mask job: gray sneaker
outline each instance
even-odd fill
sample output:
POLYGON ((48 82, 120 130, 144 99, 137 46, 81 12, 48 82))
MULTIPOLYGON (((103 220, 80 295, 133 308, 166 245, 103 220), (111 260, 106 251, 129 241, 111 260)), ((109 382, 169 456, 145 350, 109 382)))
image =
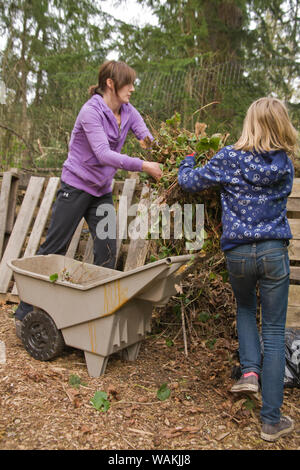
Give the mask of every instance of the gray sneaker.
POLYGON ((20 340, 21 338, 21 333, 22 325, 22 321, 15 319, 15 329, 16 335, 20 340))
POLYGON ((273 425, 272 424, 262 423, 261 438, 263 439, 270 442, 276 441, 278 439, 282 436, 286 435, 292 432, 294 428, 294 424, 292 419, 290 417, 286 416, 282 416, 279 422, 273 425))
POLYGON ((256 376, 252 375, 247 377, 242 376, 231 388, 230 391, 233 393, 257 393, 259 390, 259 384, 258 379, 256 376))

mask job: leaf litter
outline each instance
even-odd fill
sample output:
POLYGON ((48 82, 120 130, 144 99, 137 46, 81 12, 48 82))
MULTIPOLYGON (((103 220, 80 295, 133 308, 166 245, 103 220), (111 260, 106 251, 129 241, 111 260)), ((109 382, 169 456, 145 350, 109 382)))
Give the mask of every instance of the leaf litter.
MULTIPOLYGON (((229 391, 232 381, 230 375, 237 343, 235 339, 226 336, 225 327, 215 332, 216 338, 213 350, 206 346, 206 333, 202 327, 195 327, 198 337, 198 343, 190 343, 188 358, 184 353, 183 342, 180 334, 171 348, 154 329, 142 344, 140 355, 134 363, 126 362, 117 354, 110 357, 105 375, 98 378, 89 378, 82 351, 68 348, 62 356, 50 362, 38 362, 28 355, 14 331, 14 321, 10 313, 11 307, 5 304, 0 307, 0 339, 6 342, 7 361, 0 369, 0 396, 1 404, 0 427, 0 449, 115 449, 182 449, 299 449, 299 426, 294 434, 274 443, 266 443, 260 439, 259 408, 257 403, 250 404, 245 397, 238 399, 232 397, 229 391), (159 390, 163 392, 162 401, 157 395, 159 390)), ((286 390, 283 411, 299 422, 299 389, 286 390)), ((169 327, 167 334, 175 336, 178 326, 169 327)), ((232 332, 230 318, 227 327, 232 332)))

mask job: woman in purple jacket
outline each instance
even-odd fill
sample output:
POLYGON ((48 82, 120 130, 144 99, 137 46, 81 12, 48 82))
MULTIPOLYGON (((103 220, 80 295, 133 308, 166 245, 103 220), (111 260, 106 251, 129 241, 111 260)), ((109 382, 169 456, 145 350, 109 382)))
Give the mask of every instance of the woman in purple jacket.
MULTIPOLYGON (((58 191, 46 240, 37 253, 41 255, 50 254, 65 254, 71 239, 82 217, 86 220, 94 241, 94 264, 110 268, 115 268, 116 237, 103 238, 97 229, 98 224, 107 216, 106 208, 113 207, 111 184, 116 171, 120 169, 139 172, 144 171, 156 179, 161 178, 161 170, 157 162, 146 162, 138 158, 133 158, 120 152, 130 129, 143 146, 146 137, 153 141, 152 136, 138 111, 129 103, 131 95, 134 90, 135 71, 125 63, 111 60, 104 63, 100 68, 98 78, 98 84, 89 88, 90 99, 83 105, 77 117, 70 140, 68 157, 63 165, 61 180, 61 187, 58 191)), ((21 302, 15 314, 15 319, 22 321, 25 315, 32 310, 32 306, 21 302)), ((110 224, 116 224, 114 213, 109 210, 110 224)))

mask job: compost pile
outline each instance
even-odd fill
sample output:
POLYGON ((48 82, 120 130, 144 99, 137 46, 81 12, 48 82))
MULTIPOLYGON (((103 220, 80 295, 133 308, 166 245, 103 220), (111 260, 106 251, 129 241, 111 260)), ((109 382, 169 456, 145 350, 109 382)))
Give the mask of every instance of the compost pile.
POLYGON ((157 315, 160 324, 165 314, 170 321, 170 316, 187 325, 186 333, 190 342, 198 339, 196 326, 199 326, 207 341, 214 341, 217 336, 228 336, 228 323, 231 330, 234 323, 234 301, 222 252, 220 248, 221 224, 221 211, 220 196, 218 187, 214 187, 195 194, 187 193, 180 188, 177 181, 179 167, 183 159, 194 152, 196 156, 196 166, 203 166, 226 144, 229 134, 218 134, 208 135, 206 123, 197 122, 193 132, 183 128, 181 124, 181 117, 179 113, 175 113, 171 118, 161 123, 160 128, 150 127, 155 141, 152 145, 149 139, 147 149, 141 150, 140 158, 159 162, 163 171, 163 175, 159 182, 151 182, 151 186, 157 193, 157 198, 162 204, 167 203, 169 207, 178 202, 182 208, 184 204, 204 204, 204 243, 200 252, 190 252, 186 250, 185 239, 172 239, 172 226, 170 239, 164 239, 161 235, 158 240, 151 241, 148 256, 148 262, 169 256, 173 256, 189 253, 196 253, 187 274, 177 288, 178 295, 172 298, 168 305, 167 309, 157 315))

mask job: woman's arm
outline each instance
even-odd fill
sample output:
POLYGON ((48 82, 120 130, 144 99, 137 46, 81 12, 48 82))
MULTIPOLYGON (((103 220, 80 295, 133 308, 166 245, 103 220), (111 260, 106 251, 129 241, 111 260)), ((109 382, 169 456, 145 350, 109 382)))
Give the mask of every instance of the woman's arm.
POLYGON ((158 179, 162 176, 162 172, 158 163, 154 162, 145 162, 139 158, 133 157, 113 151, 110 148, 108 140, 97 111, 90 107, 87 112, 83 113, 81 119, 81 123, 86 136, 93 152, 101 165, 107 165, 129 171, 144 171, 156 179, 158 179))
POLYGON ((99 118, 99 112, 95 109, 89 106, 82 114, 80 122, 85 133, 86 137, 93 152, 101 165, 107 165, 129 171, 141 171, 142 169, 143 162, 140 158, 130 157, 125 154, 121 154, 110 149, 108 139, 100 119, 99 118))
POLYGON ((130 126, 132 131, 140 142, 143 147, 144 142, 147 136, 150 140, 151 141, 155 139, 153 137, 146 125, 143 118, 134 106, 130 105, 131 119, 131 126, 130 126))

